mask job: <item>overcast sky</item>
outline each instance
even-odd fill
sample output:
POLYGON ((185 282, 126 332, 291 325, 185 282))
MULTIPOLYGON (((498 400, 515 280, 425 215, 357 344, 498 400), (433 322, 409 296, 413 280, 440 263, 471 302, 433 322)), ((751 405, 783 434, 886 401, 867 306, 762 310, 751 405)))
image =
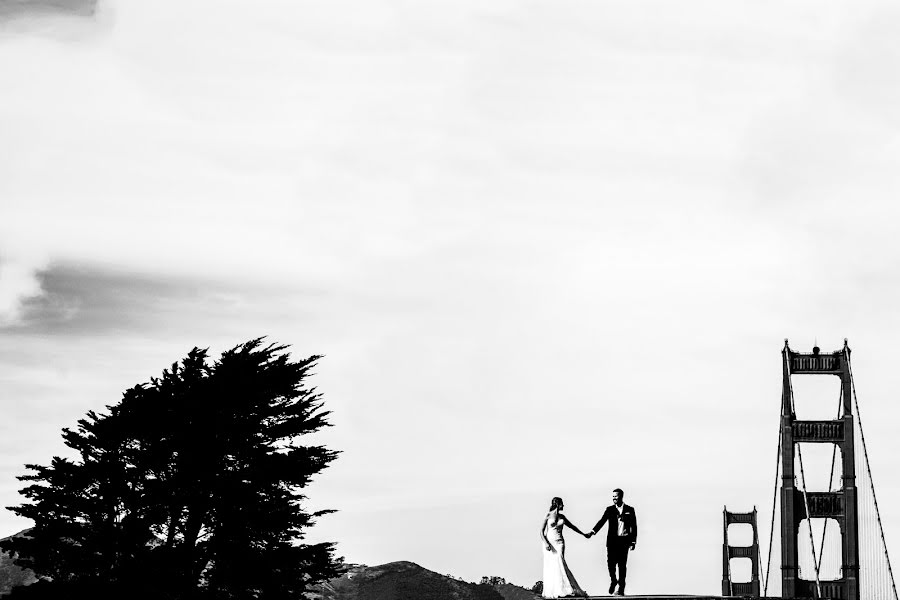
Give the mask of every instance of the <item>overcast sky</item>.
MULTIPOLYGON (((636 508, 642 534, 629 563, 629 593, 718 593, 721 579, 721 509, 762 511, 760 536, 768 542, 781 384, 780 347, 838 349, 848 336, 888 545, 900 543, 900 445, 896 340, 900 317, 900 8, 889 2, 635 1, 578 2, 203 0, 0 0, 0 400, 5 428, 0 440, 0 506, 17 505, 23 463, 44 463, 63 450, 59 431, 200 346, 215 353, 259 335, 291 346, 297 357, 324 353, 313 382, 323 392, 334 426, 319 438, 343 454, 310 488, 311 507, 340 510, 320 521, 309 539, 334 540, 347 561, 371 565, 402 559, 470 580, 493 574, 529 586, 542 577, 539 526, 552 496, 564 497, 569 518, 582 527, 594 525, 616 486, 636 508)), ((583 587, 596 594, 606 589, 604 538, 587 541, 569 535, 568 561, 583 587)), ((797 387, 798 399, 824 419, 833 413, 838 381, 797 387)), ((13 533, 29 523, 3 512, 0 533, 13 533)))

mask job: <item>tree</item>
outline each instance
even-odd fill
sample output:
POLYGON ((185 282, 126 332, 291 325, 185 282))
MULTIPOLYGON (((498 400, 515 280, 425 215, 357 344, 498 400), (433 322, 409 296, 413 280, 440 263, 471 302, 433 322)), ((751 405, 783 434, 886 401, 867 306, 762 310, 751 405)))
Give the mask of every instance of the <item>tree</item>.
POLYGON ((94 597, 146 597, 179 599, 300 598, 308 585, 340 574, 333 543, 303 544, 304 530, 329 511, 305 512, 301 490, 338 455, 322 446, 304 444, 305 436, 329 425, 320 394, 304 384, 319 356, 293 362, 283 346, 263 345, 260 338, 235 347, 210 364, 206 350, 195 349, 159 377, 127 390, 118 404, 107 407, 108 414, 89 413, 72 429, 63 429, 64 443, 78 454, 75 460, 54 457, 49 466, 25 465, 32 473, 19 478, 30 483, 21 492, 30 502, 10 509, 35 523, 28 535, 0 543, 3 549, 17 554, 19 563, 45 579, 23 593, 48 598, 83 591, 94 597))
POLYGON ((532 586, 531 591, 540 596, 543 592, 543 581, 539 580, 532 586))

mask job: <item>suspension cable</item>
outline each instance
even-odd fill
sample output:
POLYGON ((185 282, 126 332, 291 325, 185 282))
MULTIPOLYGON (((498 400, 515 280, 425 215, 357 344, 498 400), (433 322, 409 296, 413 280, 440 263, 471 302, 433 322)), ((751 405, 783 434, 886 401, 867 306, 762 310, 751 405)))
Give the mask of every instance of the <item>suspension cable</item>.
MULTIPOLYGON (((763 597, 767 596, 768 585, 770 580, 774 531, 775 514, 778 492, 778 480, 781 467, 781 448, 783 432, 782 422, 783 414, 783 404, 779 412, 779 425, 778 444, 776 450, 776 459, 775 480, 773 488, 773 494, 768 555, 764 583, 763 597)), ((790 400, 791 404, 791 410, 793 413, 793 399, 791 390, 790 400)), ((785 367, 789 366, 787 356, 784 356, 785 363, 785 367)), ((783 391, 782 393, 782 405, 784 401, 783 391)))
MULTIPOLYGON (((812 525, 805 480, 805 475, 802 457, 802 450, 801 446, 798 442, 794 442, 794 446, 796 450, 801 473, 801 488, 804 504, 812 554, 815 577, 817 596, 821 599, 821 586, 819 574, 818 562, 816 556, 815 546, 812 525)), ((790 396, 792 414, 795 414, 795 405, 791 375, 788 371, 789 398, 790 396)))
POLYGON ((795 443, 799 460, 801 474, 802 494, 803 496, 812 554, 817 593, 818 598, 822 598, 818 564, 817 561, 810 513, 807 494, 802 456, 801 444, 795 443))
MULTIPOLYGON (((824 548, 828 523, 828 519, 825 519, 823 526, 822 538, 820 546, 819 559, 817 568, 820 569, 824 554, 824 548)), ((831 467, 828 485, 828 491, 831 491, 838 447, 837 444, 832 444, 833 450, 831 467)), ((841 416, 842 400, 842 389, 839 389, 836 421, 839 420, 841 416)))
POLYGON ((779 429, 778 444, 776 456, 775 483, 773 491, 770 534, 768 556, 765 575, 763 597, 767 597, 767 590, 771 567, 774 530, 775 513, 778 490, 778 476, 780 471, 782 434, 781 415, 779 416, 779 429))
POLYGON ((886 543, 882 522, 875 492, 874 483, 872 476, 858 403, 854 380, 848 352, 845 344, 844 355, 847 363, 853 397, 854 406, 856 413, 856 419, 859 425, 860 434, 863 447, 863 452, 874 504, 877 522, 878 524, 887 565, 895 600, 898 600, 898 595, 886 543))

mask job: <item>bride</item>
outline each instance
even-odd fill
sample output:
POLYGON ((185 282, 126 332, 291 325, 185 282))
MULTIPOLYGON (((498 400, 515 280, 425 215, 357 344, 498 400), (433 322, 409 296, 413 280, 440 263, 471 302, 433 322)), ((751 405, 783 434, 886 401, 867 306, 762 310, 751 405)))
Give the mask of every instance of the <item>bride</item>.
POLYGON ((563 527, 567 526, 579 534, 588 537, 572 524, 562 513, 564 506, 562 499, 558 497, 554 497, 551 502, 550 508, 541 528, 541 536, 544 543, 543 578, 543 590, 542 594, 544 598, 558 598, 568 596, 578 596, 587 597, 587 593, 579 586, 565 561, 565 544, 562 533, 563 527))

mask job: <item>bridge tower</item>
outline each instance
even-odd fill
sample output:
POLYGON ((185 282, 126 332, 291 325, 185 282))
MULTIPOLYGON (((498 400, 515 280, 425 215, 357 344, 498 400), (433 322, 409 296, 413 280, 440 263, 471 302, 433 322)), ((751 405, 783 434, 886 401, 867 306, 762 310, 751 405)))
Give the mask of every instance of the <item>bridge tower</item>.
POLYGON ((852 414, 852 386, 849 362, 850 350, 845 339, 843 349, 832 353, 821 353, 817 347, 809 354, 793 352, 786 341, 783 350, 783 382, 781 432, 782 488, 781 492, 782 592, 783 598, 810 598, 821 597, 842 600, 860 600, 859 573, 858 506, 854 458, 854 418, 852 414), (840 579, 818 582, 822 594, 817 593, 817 582, 800 579, 798 560, 798 536, 801 523, 805 518, 833 518, 839 523, 841 533, 842 571, 840 579), (829 421, 813 421, 799 420, 794 412, 791 375, 829 375, 840 377, 842 405, 841 418, 829 421), (810 492, 796 487, 795 474, 795 454, 798 443, 828 443, 837 445, 841 452, 842 476, 842 487, 840 491, 824 491, 810 492))
POLYGON ((757 513, 755 505, 752 512, 729 512, 726 507, 723 511, 724 534, 723 551, 723 571, 722 592, 723 596, 742 596, 754 598, 760 598, 759 563, 759 548, 757 528, 757 513), (729 543, 728 528, 730 524, 749 524, 752 529, 752 541, 750 546, 733 546, 729 543), (733 581, 730 564, 731 558, 748 558, 751 562, 751 582, 737 582, 733 581))

